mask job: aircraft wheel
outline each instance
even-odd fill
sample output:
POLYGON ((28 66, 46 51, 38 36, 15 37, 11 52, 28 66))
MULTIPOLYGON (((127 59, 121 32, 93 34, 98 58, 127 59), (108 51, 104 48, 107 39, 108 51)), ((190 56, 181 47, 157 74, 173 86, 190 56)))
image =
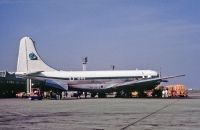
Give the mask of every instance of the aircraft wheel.
POLYGON ((91 93, 91 97, 94 98, 96 95, 96 93, 91 93))
POLYGON ((147 97, 147 94, 143 92, 145 91, 140 91, 138 92, 138 96, 139 98, 143 98, 147 97))
POLYGON ((104 93, 98 93, 98 97, 101 98, 106 98, 106 94, 104 93))
POLYGON ((131 98, 132 96, 131 95, 131 91, 124 91, 122 90, 118 92, 117 93, 116 97, 119 98, 131 98))

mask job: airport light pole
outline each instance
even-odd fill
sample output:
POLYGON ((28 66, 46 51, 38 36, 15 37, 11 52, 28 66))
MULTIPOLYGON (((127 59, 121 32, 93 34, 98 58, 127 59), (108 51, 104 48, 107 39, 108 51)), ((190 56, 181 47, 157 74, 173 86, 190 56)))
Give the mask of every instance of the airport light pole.
POLYGON ((86 71, 86 66, 88 61, 88 57, 83 57, 82 60, 82 70, 85 71, 86 71))

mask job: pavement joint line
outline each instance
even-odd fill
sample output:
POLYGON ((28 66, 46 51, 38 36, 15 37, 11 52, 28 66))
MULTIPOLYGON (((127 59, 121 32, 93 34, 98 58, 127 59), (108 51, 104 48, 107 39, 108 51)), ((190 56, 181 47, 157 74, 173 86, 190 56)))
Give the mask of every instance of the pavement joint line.
POLYGON ((18 115, 26 117, 30 115, 28 115, 18 112, 9 112, 9 113, 18 115))
POLYGON ((11 112, 0 109, 1 111, 2 113, 2 111, 7 113, 19 115, 25 117, 29 116, 29 115, 18 112, 11 112))
POLYGON ((134 122, 130 123, 124 127, 119 130, 124 130, 130 127, 130 126, 134 126, 136 123, 140 122, 145 119, 161 111, 161 110, 165 110, 164 109, 175 104, 179 101, 181 100, 175 100, 175 101, 170 103, 166 105, 151 113, 139 119, 134 122))

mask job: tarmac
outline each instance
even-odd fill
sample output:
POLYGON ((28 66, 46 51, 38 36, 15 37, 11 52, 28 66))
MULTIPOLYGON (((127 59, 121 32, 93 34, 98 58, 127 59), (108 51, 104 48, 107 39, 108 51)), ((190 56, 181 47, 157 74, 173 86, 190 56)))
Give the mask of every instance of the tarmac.
POLYGON ((200 99, 197 94, 196 96, 188 99, 159 99, 123 98, 118 98, 90 99, 56 100, 43 100, 39 101, 37 100, 31 101, 27 99, 0 99, 0 130, 41 130, 109 130, 177 130, 200 130, 200 99))

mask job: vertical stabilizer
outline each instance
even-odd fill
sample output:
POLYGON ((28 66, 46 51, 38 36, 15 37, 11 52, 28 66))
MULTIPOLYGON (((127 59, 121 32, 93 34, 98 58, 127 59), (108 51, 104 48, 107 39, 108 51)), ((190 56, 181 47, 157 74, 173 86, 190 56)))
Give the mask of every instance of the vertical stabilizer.
POLYGON ((45 62, 43 62, 41 58, 37 52, 37 50, 36 50, 34 41, 29 37, 23 37, 20 41, 19 51, 18 58, 17 68, 17 72, 27 72, 25 73, 29 72, 44 71, 56 71, 56 70, 47 65, 45 62))

